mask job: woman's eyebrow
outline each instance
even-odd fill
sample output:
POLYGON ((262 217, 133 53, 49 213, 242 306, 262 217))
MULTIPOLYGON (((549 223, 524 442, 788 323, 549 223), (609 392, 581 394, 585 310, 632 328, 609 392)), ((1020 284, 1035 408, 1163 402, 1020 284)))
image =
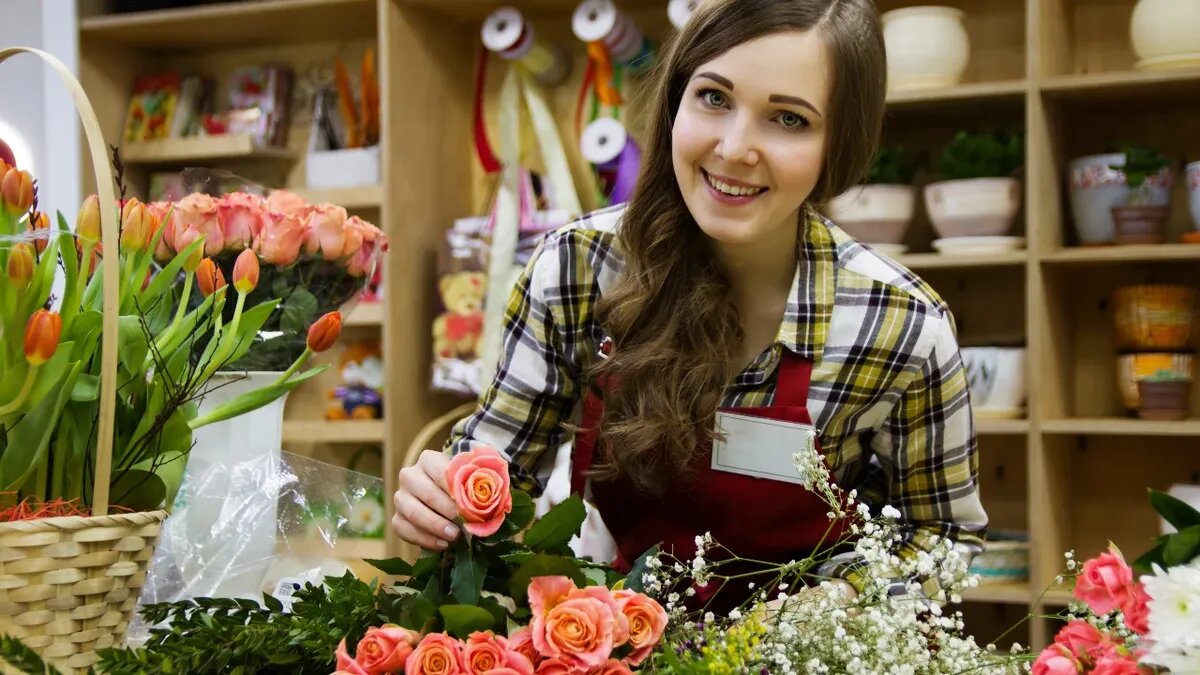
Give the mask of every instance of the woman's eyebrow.
POLYGON ((734 85, 730 80, 722 76, 712 72, 704 72, 696 75, 695 78, 706 78, 718 83, 731 91, 734 90, 734 85))
POLYGON ((773 103, 783 103, 795 105, 806 108, 819 116, 821 114, 816 107, 803 98, 799 97, 780 94, 772 94, 768 100, 773 103))

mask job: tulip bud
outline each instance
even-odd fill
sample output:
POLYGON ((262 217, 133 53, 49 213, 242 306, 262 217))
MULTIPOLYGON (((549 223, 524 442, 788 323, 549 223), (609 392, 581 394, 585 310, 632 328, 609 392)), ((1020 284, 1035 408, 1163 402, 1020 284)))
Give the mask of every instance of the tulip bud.
POLYGON ((144 204, 135 198, 131 198, 125 203, 122 213, 120 244, 122 250, 128 252, 142 251, 148 247, 153 230, 153 217, 147 210, 144 204))
POLYGON ((342 327, 342 318, 340 312, 332 311, 319 318, 310 328, 307 335, 307 345, 310 350, 317 353, 324 352, 334 344, 340 335, 342 327))
POLYGON ((239 293, 248 293, 256 287, 259 281, 260 267, 257 254, 252 249, 245 249, 236 259, 233 271, 233 284, 239 293))
POLYGON ((23 288, 33 276, 35 264, 33 246, 24 242, 15 244, 10 251, 7 266, 7 275, 11 282, 15 284, 17 288, 23 288))
POLYGON ((39 253, 44 252, 48 244, 48 238, 50 226, 49 219, 45 212, 36 212, 31 220, 27 224, 27 231, 35 234, 34 245, 39 253))
POLYGON ((24 352, 27 360, 30 364, 35 366, 43 364, 53 357, 58 345, 62 327, 62 320, 59 314, 43 309, 39 309, 32 315, 27 323, 24 339, 24 352))
POLYGON ((87 197, 81 207, 76 226, 76 232, 81 240, 88 241, 95 243, 101 240, 100 206, 98 196, 94 194, 87 197))
POLYGON ((5 209, 11 214, 17 214, 26 212, 31 208, 33 201, 33 178, 27 171, 13 169, 8 171, 0 185, 0 199, 3 203, 5 209))
POLYGON ((208 297, 218 290, 226 286, 226 281, 221 270, 211 258, 204 258, 196 269, 196 281, 203 296, 208 297))

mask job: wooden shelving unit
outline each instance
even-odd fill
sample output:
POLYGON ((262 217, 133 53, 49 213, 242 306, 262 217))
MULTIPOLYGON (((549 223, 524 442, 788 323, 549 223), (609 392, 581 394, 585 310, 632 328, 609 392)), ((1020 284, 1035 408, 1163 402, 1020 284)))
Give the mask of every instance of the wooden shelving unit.
POLYGON ((342 420, 332 421, 301 419, 285 420, 283 442, 291 444, 349 444, 382 443, 385 435, 385 423, 381 420, 342 420))
MULTIPOLYGON (((1200 246, 1077 248, 1065 186, 1067 162, 1121 140, 1152 144, 1194 160, 1200 156, 1200 71, 1135 71, 1127 27, 1134 0, 946 0, 965 11, 973 51, 965 84, 948 89, 891 96, 885 135, 915 150, 937 150, 960 129, 1006 126, 1026 130, 1023 206, 1012 234, 1026 237, 1027 250, 1002 255, 959 259, 930 253, 934 234, 921 208, 907 243, 912 253, 899 259, 930 281, 952 306, 964 345, 1014 341, 1027 345, 1030 389, 1027 420, 979 420, 981 485, 994 528, 1029 531, 1032 572, 1029 583, 984 586, 967 594, 971 604, 1041 612, 1067 603, 1061 589, 1042 595, 1061 571, 1064 550, 1085 557, 1098 553, 1110 539, 1135 556, 1159 530, 1144 489, 1200 480, 1200 455, 1194 450, 1200 422, 1152 423, 1121 416, 1109 296, 1117 285, 1151 279, 1199 283, 1200 246)), ((387 488, 390 492, 405 449, 423 425, 460 401, 429 394, 430 326, 437 304, 432 262, 453 219, 476 214, 491 187, 476 163, 471 143, 471 85, 482 19, 502 3, 497 0, 267 0, 189 10, 84 19, 80 31, 83 81, 110 135, 119 131, 132 76, 143 68, 210 66, 219 73, 248 60, 286 59, 303 64, 368 44, 377 46, 382 87, 384 176, 378 189, 324 193, 320 199, 375 209, 394 239, 385 267, 386 299, 380 308, 389 405, 386 421, 354 433, 355 442, 383 437, 387 488)), ((573 77, 547 97, 566 134, 586 58, 568 25, 577 0, 524 0, 518 4, 543 38, 573 50, 573 77)), ((669 33, 664 0, 616 0, 654 37, 669 33)), ((316 421, 289 423, 288 438, 345 438, 348 428, 316 421)), ((1033 618, 1022 643, 1046 645, 1055 623, 1033 618)), ((1174 236, 1190 227, 1178 193, 1171 227, 1174 236)), ((564 137, 578 181, 588 176, 570 135, 564 137)), ((298 189, 304 185, 302 169, 290 167, 282 184, 298 189)), ((880 11, 921 4, 915 0, 877 0, 880 11)), ((317 416, 289 407, 289 417, 317 420, 317 416)), ((491 77, 488 98, 495 100, 500 78, 491 77)), ((373 325, 375 320, 353 315, 347 323, 373 325)), ((388 552, 399 552, 398 541, 388 539, 388 552)), ((291 147, 303 149, 302 128, 291 147)), ((319 395, 303 405, 319 409, 319 395)), ((1192 413, 1200 418, 1200 391, 1192 413)))
POLYGON ((269 160, 294 161, 298 158, 293 150, 281 147, 256 145, 251 137, 238 135, 178 138, 122 144, 121 155, 124 162, 131 165, 144 164, 178 165, 192 163, 208 163, 224 160, 269 160))
POLYGON ((293 190, 311 203, 330 203, 338 205, 350 210, 362 210, 379 209, 383 202, 383 192, 379 186, 364 186, 360 187, 336 188, 325 189, 304 187, 293 190))

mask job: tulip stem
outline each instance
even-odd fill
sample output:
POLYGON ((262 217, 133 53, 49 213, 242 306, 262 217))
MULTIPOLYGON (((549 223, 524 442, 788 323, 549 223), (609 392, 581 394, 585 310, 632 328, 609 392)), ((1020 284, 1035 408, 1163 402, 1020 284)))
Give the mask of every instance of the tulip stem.
POLYGON ((185 314, 190 297, 193 280, 193 274, 189 273, 185 276, 185 280, 180 302, 177 308, 176 313, 171 323, 168 327, 155 341, 155 346, 158 351, 162 351, 165 347, 172 340, 175 333, 185 314))
POLYGON ((287 381, 300 367, 304 363, 310 358, 313 352, 307 345, 305 350, 281 376, 276 380, 276 384, 280 384, 287 381))
POLYGON ((31 364, 21 390, 12 401, 0 407, 0 416, 5 416, 17 410, 24 403, 32 389, 40 364, 31 364))

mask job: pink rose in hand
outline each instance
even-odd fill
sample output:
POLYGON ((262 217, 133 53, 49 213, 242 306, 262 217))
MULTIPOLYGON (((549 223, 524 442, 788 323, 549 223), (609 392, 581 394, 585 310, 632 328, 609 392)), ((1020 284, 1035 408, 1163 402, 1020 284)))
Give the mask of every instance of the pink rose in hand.
POLYGON ((1057 644, 1052 644, 1040 653, 1032 667, 1032 675, 1074 675, 1083 672, 1080 665, 1063 645, 1057 644))
POLYGON ((629 664, 635 666, 640 665, 653 651, 660 641, 668 621, 668 616, 664 608, 655 600, 643 594, 624 589, 612 593, 618 605, 620 613, 629 621, 629 643, 634 648, 627 658, 629 664))
POLYGON ((345 226, 349 215, 343 207, 323 203, 308 210, 305 251, 308 256, 316 256, 319 252, 324 260, 337 260, 342 257, 346 244, 345 226))
POLYGON ((464 521, 464 528, 474 536, 485 537, 497 532, 512 507, 508 462, 495 448, 481 446, 474 450, 456 455, 450 461, 444 475, 446 483, 464 521))
POLYGON ((369 675, 381 675, 402 671, 408 658, 420 640, 420 634, 393 624, 387 624, 381 627, 370 627, 357 645, 355 660, 369 675))
POLYGON ((274 190, 267 195, 266 202, 266 207, 268 211, 299 214, 307 209, 309 205, 302 197, 290 191, 284 190, 274 190))
POLYGON ((296 214, 273 211, 268 213, 267 221, 254 244, 254 249, 265 263, 281 267, 288 267, 296 261, 306 237, 306 229, 300 217, 296 214))
POLYGON ((1085 562, 1081 574, 1076 578, 1075 597, 1084 602, 1097 614, 1104 615, 1124 602, 1129 594, 1132 583, 1132 571, 1115 548, 1085 562))
POLYGON ((210 257, 220 253, 225 247, 224 233, 220 225, 218 203, 212 196, 201 193, 191 193, 178 202, 175 207, 179 220, 174 239, 176 243, 180 243, 179 227, 187 229, 194 229, 205 238, 204 255, 210 257))
POLYGON ((225 195, 218 203, 218 215, 225 239, 225 249, 239 251, 251 247, 263 229, 267 218, 267 212, 262 198, 245 192, 236 192, 225 195))
POLYGON ((335 651, 337 672, 349 673, 351 675, 370 675, 367 671, 360 666, 347 652, 344 638, 339 644, 335 651))
POLYGON ((404 671, 405 675, 460 675, 464 672, 461 667, 462 644, 444 633, 432 633, 425 636, 414 651, 410 654, 405 664, 404 671))
POLYGON ((1139 635, 1144 636, 1149 632, 1148 620, 1149 616, 1148 603, 1150 599, 1143 584, 1139 582, 1134 582, 1124 601, 1120 605, 1124 618, 1125 625, 1139 635))

